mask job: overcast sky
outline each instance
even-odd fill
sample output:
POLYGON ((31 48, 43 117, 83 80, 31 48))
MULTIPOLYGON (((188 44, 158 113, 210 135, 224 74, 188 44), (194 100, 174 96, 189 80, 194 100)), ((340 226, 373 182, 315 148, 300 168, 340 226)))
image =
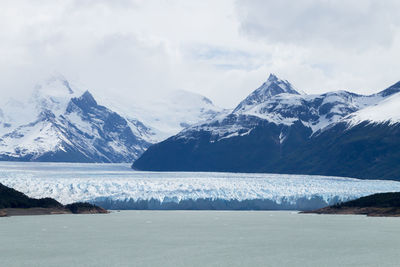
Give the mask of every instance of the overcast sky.
POLYGON ((334 0, 275 1, 259 0, 240 1, 212 0, 207 1, 169 0, 160 1, 96 0, 41 0, 33 1, 3 0, 0 4, 0 90, 3 98, 9 95, 25 94, 39 81, 54 73, 61 73, 67 78, 81 83, 96 95, 122 95, 133 99, 177 89, 182 89, 199 93, 211 98, 216 104, 225 107, 233 107, 243 98, 266 80, 270 72, 290 81, 296 87, 310 94, 343 89, 366 94, 376 92, 400 80, 400 1, 396 0, 334 0))

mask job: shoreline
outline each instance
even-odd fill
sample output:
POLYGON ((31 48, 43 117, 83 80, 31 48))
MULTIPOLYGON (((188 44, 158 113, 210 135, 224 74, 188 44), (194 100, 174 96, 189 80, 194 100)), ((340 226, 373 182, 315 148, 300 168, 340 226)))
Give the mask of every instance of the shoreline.
POLYGON ((109 213, 109 211, 105 211, 91 210, 80 211, 75 213, 68 209, 60 208, 62 209, 56 208, 45 208, 35 207, 33 208, 10 208, 0 209, 0 217, 22 216, 27 216, 48 215, 53 215, 74 214, 105 214, 109 213))
POLYGON ((49 208, 8 208, 0 210, 0 217, 21 216, 42 215, 47 215, 66 214, 72 214, 72 212, 68 210, 63 209, 49 208))
POLYGON ((153 212, 156 211, 162 212, 169 211, 175 212, 179 211, 200 212, 252 212, 256 213, 261 212, 293 212, 297 214, 306 214, 329 215, 364 215, 370 217, 400 217, 400 210, 389 208, 344 208, 338 209, 330 206, 325 208, 310 211, 288 210, 195 210, 151 210, 147 209, 141 210, 107 210, 106 212, 90 211, 90 210, 74 213, 67 209, 47 208, 12 208, 0 209, 0 217, 27 216, 56 215, 86 214, 106 214, 115 212, 134 211, 140 211, 144 212, 149 211, 153 212))
POLYGON ((392 208, 369 207, 359 208, 361 207, 344 208, 336 209, 338 208, 331 207, 327 207, 318 210, 310 211, 303 211, 299 213, 304 214, 308 214, 331 215, 364 215, 370 217, 400 217, 400 209, 392 208))

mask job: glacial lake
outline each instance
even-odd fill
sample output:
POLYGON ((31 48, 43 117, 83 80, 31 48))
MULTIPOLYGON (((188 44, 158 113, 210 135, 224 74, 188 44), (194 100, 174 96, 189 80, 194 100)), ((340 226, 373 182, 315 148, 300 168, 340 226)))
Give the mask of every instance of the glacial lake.
POLYGON ((400 259, 400 218, 376 218, 348 215, 318 215, 300 214, 290 211, 115 211, 110 214, 100 215, 72 215, 28 216, 0 218, 0 266, 182 266, 398 266, 400 259))

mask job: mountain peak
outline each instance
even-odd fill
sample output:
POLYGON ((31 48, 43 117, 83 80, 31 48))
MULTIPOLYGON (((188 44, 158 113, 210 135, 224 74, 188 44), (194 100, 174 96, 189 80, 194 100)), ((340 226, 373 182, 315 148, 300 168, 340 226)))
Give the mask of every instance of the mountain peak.
POLYGON ((234 112, 236 111, 245 109, 246 106, 253 106, 264 102, 274 96, 284 93, 299 95, 301 94, 294 89, 294 88, 287 80, 283 80, 279 78, 274 74, 271 73, 268 78, 266 82, 265 82, 248 96, 235 108, 234 112))
POLYGON ((267 81, 278 81, 279 79, 274 73, 270 73, 269 77, 268 77, 267 81))
POLYGON ((78 102, 82 105, 87 106, 97 106, 97 103, 92 94, 87 90, 78 98, 74 98, 76 99, 76 102, 78 102))
POLYGON ((270 97, 283 93, 295 94, 299 95, 300 93, 296 91, 292 85, 286 80, 283 80, 277 77, 275 74, 271 73, 268 78, 266 82, 265 81, 261 87, 260 87, 255 91, 253 93, 263 94, 269 97, 270 97))

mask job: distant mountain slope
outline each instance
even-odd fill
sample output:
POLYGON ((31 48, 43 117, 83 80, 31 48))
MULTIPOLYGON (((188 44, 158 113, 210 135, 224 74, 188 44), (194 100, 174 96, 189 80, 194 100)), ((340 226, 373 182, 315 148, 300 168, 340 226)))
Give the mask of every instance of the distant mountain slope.
POLYGON ((125 101, 121 99, 114 101, 107 99, 103 101, 105 105, 113 109, 123 116, 129 121, 133 121, 138 120, 142 122, 151 129, 152 135, 147 141, 154 143, 162 141, 169 137, 178 133, 184 129, 197 123, 211 120, 221 113, 228 111, 214 105, 210 99, 198 94, 183 90, 177 90, 170 92, 165 92, 152 99, 148 99, 137 101, 125 101))
POLYGON ((276 172, 281 173, 316 174, 384 179, 400 179, 399 131, 396 106, 400 106, 398 95, 400 88, 397 84, 377 94, 365 96, 344 91, 332 92, 320 95, 309 95, 299 94, 288 82, 271 75, 266 83, 251 94, 228 115, 217 117, 209 122, 197 124, 162 142, 152 146, 133 164, 133 168, 144 170, 152 170, 171 171, 175 170, 196 171, 276 172), (380 120, 369 117, 370 112, 379 113, 380 120))

